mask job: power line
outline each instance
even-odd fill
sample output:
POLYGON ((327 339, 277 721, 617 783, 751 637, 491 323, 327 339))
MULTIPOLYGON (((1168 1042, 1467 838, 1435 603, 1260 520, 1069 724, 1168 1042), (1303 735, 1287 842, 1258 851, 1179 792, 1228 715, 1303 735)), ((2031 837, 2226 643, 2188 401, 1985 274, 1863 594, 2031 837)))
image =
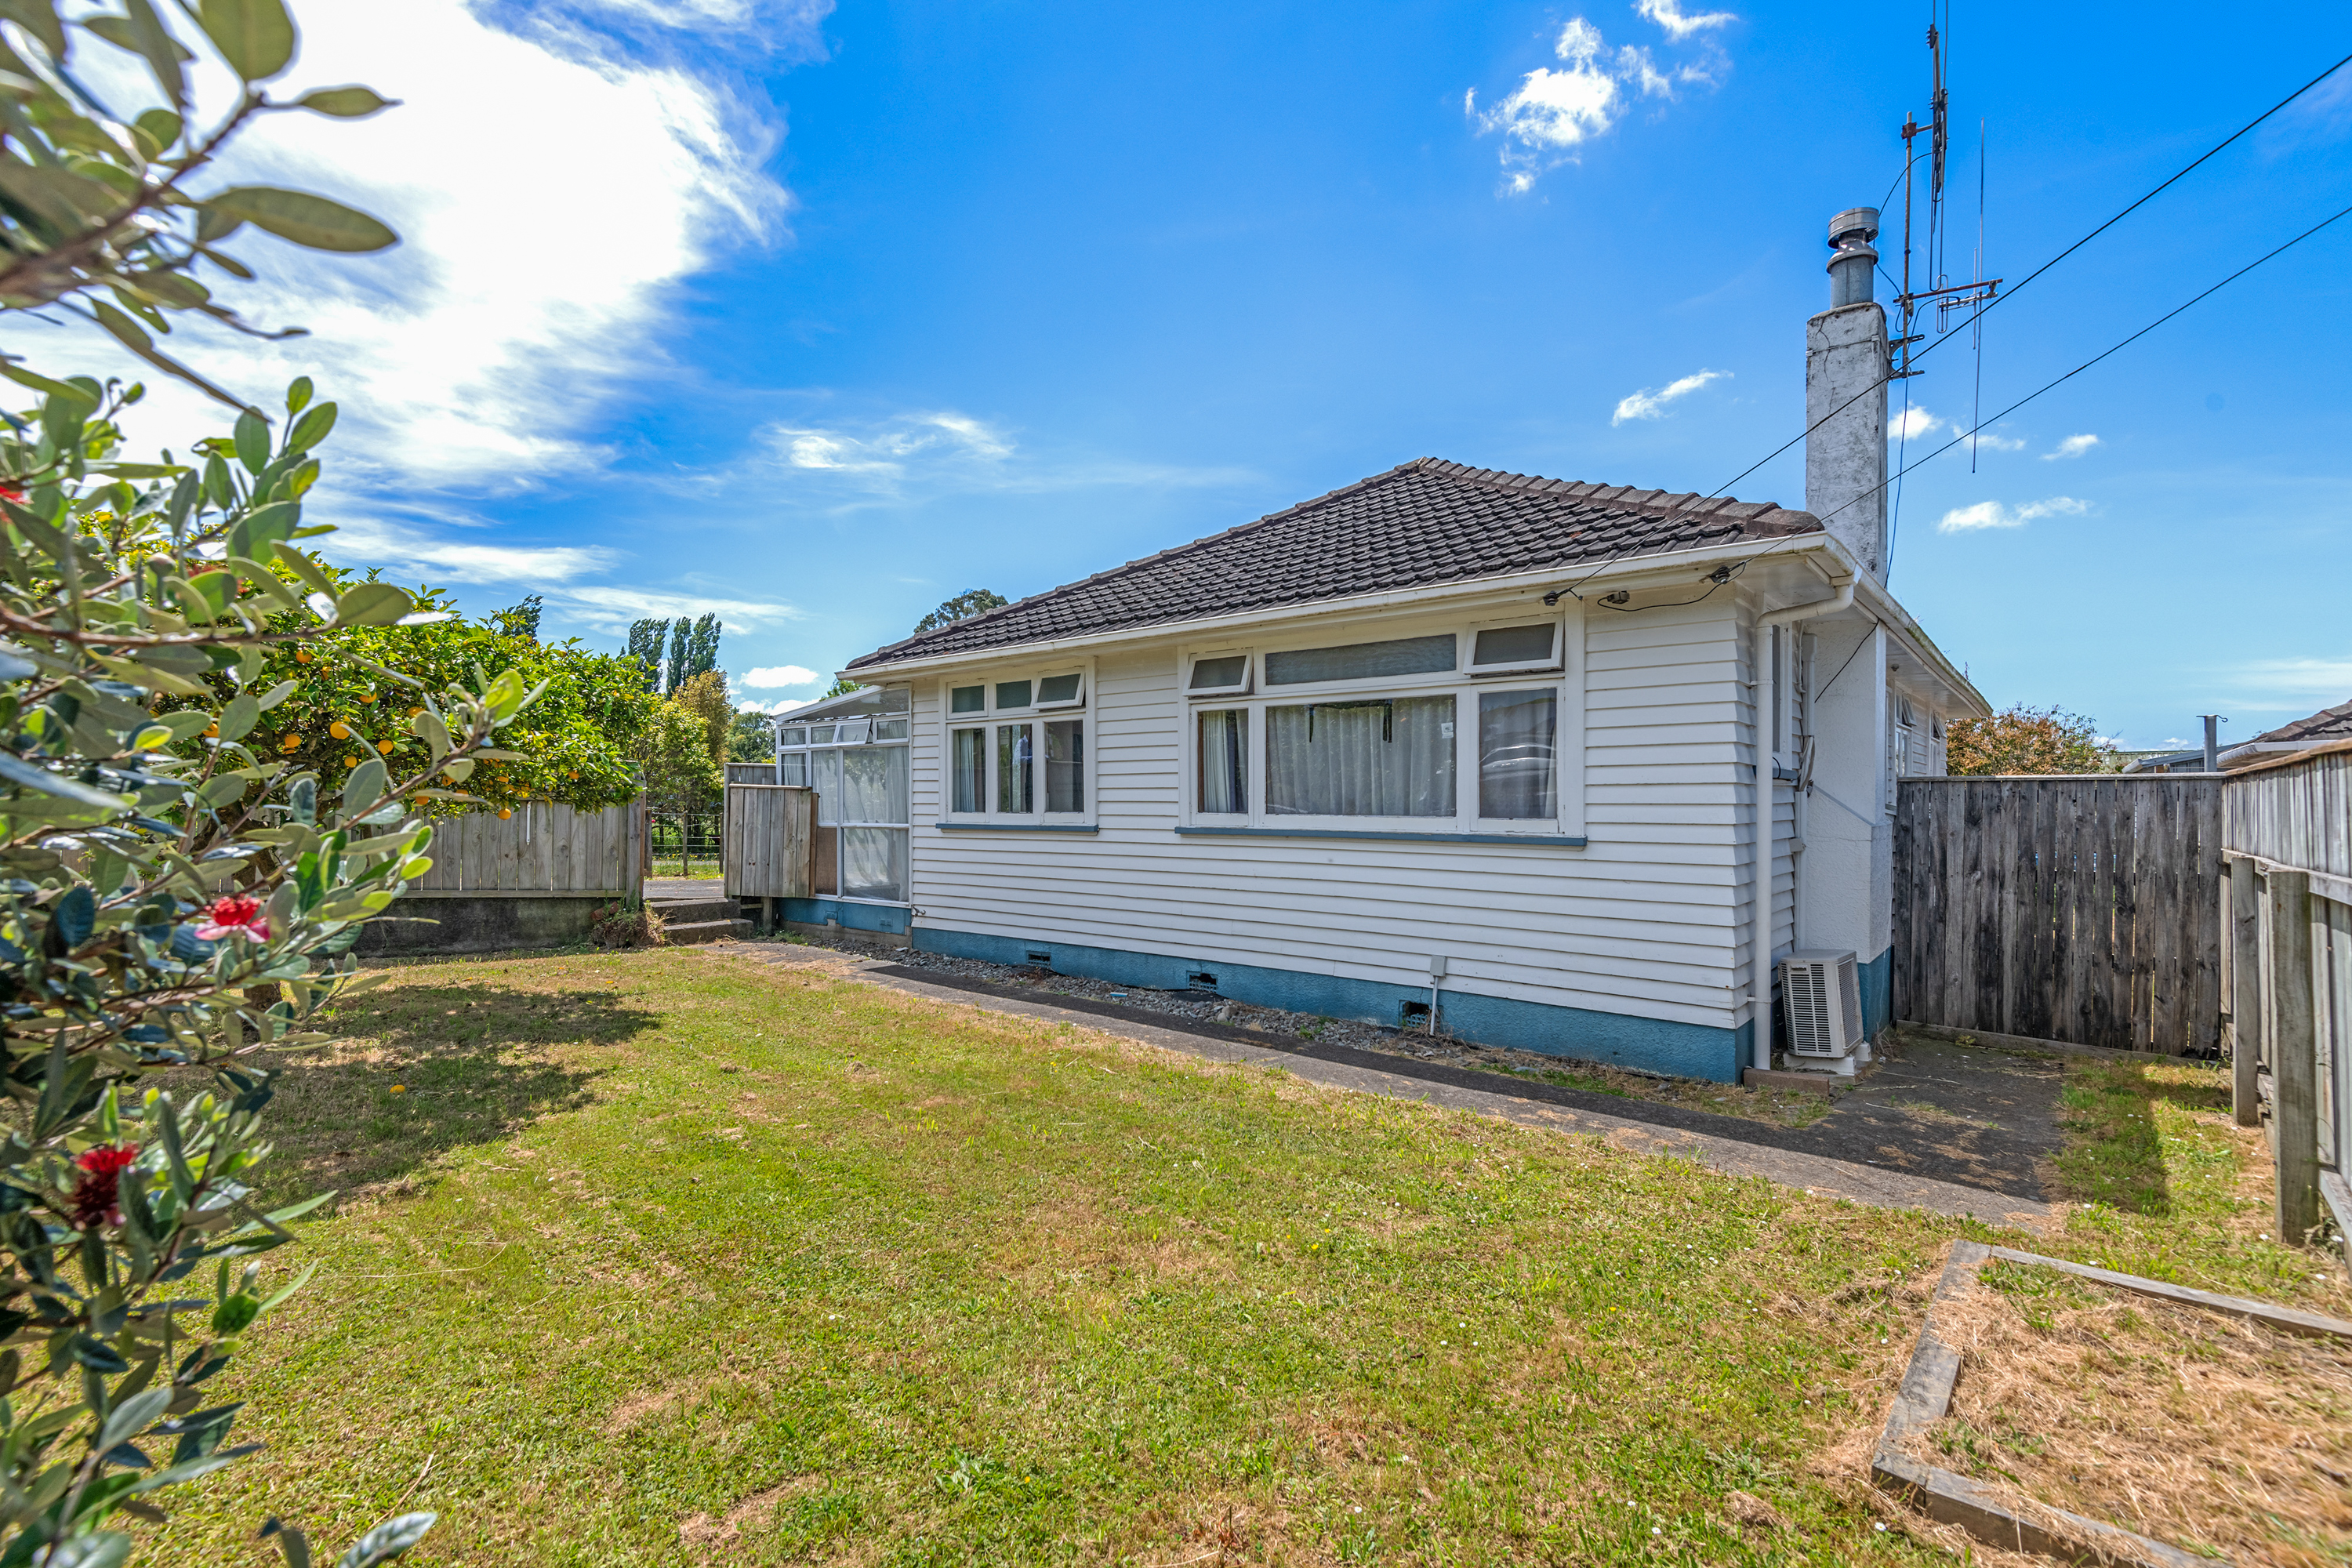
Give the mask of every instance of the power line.
MULTIPOLYGON (((2345 67, 2352 61, 2352 54, 2347 54, 2183 168, 2025 276, 2005 294, 1998 295, 1971 314, 1964 325, 1970 324, 2111 227, 2345 67)), ((1887 376, 1862 389, 1799 434, 1706 495, 1709 498, 1718 496, 1802 441, 1832 418, 1895 378, 1887 376)), ((1948 333, 1910 356, 1910 363, 1926 356, 1948 339, 1948 333)))
MULTIPOLYGON (((2351 214, 2352 205, 2347 206, 2258 258, 2115 344, 2015 402, 1994 416, 1997 422, 2129 345, 2248 273, 2351 214)), ((1899 469, 1895 475, 1844 502, 1821 518, 1822 522, 1876 493, 1909 472, 1969 438, 1972 432, 1958 435, 1939 447, 1899 469)))

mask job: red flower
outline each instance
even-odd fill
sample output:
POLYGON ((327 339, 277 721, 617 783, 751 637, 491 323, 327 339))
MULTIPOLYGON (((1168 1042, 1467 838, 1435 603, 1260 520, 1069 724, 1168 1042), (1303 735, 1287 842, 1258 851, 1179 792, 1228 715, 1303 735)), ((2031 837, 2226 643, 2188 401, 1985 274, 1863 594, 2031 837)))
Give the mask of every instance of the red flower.
POLYGON ((139 1152, 138 1145, 127 1143, 118 1146, 100 1146, 85 1152, 74 1163, 85 1173, 69 1194, 69 1215, 77 1227, 85 1231, 104 1225, 118 1225, 122 1221, 119 1206, 119 1173, 133 1164, 139 1152))
POLYGON ((220 898, 203 911, 204 922, 194 933, 202 941, 217 941, 230 934, 245 935, 258 941, 267 941, 270 934, 258 900, 254 898, 232 895, 220 898))
POLYGON ((26 499, 26 490, 20 484, 0 480, 0 499, 21 504, 26 499))

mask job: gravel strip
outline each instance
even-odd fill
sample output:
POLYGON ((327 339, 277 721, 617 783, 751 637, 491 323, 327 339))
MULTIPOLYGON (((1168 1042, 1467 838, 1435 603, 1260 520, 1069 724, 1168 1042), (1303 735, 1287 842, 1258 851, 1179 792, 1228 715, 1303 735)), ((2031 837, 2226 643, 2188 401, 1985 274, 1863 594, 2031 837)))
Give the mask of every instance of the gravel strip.
MULTIPOLYGON (((1068 995, 1185 1019, 1215 1022, 1269 1035, 1307 1039, 1507 1076, 1521 1076, 1570 1088, 1674 1104, 1717 1114, 1739 1116, 1784 1127, 1806 1126, 1829 1112, 1829 1101, 1821 1096, 1646 1075, 1611 1066, 1368 1024, 1258 1006, 1200 991, 1162 991, 906 948, 887 951, 890 961, 910 967, 1005 985, 1034 987, 1041 995, 1068 995)), ((783 940, 866 956, 877 952, 872 944, 795 934, 783 940)))

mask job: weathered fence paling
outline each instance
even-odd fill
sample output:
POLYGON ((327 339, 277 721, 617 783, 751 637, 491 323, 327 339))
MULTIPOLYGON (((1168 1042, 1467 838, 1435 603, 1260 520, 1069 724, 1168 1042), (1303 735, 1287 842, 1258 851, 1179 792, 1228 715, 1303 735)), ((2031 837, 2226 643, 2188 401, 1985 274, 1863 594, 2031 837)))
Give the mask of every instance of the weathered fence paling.
POLYGON ((641 879, 642 802, 586 813, 559 804, 533 803, 516 807, 508 819, 482 811, 436 822, 429 871, 409 888, 405 896, 635 896, 641 879))
POLYGON ((730 898, 808 898, 814 895, 814 792, 810 788, 766 784, 730 784, 726 794, 724 895, 730 898))
POLYGON ((1903 779, 1899 788, 1894 847, 1894 992, 1897 1016, 1908 1021, 2083 1045, 2180 1054, 2207 1054, 2219 1047, 2221 1007, 2221 780, 2195 775, 2092 775, 1903 779))

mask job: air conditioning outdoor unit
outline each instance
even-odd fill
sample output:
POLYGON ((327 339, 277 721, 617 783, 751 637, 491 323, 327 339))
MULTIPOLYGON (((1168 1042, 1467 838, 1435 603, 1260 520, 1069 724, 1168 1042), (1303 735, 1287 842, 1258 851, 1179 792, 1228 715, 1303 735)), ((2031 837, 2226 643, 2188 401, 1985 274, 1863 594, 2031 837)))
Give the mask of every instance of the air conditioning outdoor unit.
POLYGON ((1792 1056, 1826 1066, 1834 1061, 1842 1072, 1851 1072, 1853 1054, 1864 1044, 1856 956, 1851 950, 1798 950, 1781 961, 1782 990, 1792 1056))

